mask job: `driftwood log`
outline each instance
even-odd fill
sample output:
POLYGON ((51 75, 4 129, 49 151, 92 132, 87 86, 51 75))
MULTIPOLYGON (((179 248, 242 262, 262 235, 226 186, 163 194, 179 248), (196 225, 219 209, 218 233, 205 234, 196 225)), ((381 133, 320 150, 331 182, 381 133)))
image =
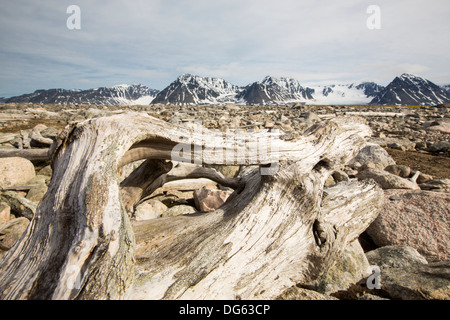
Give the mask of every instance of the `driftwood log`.
POLYGON ((0 299, 272 299, 294 284, 311 281, 327 270, 351 241, 357 238, 376 217, 382 200, 381 190, 372 182, 349 181, 324 189, 326 179, 357 154, 371 134, 370 129, 357 118, 338 118, 314 125, 298 141, 283 141, 271 132, 246 133, 238 132, 225 134, 192 127, 175 126, 141 113, 128 113, 87 121, 66 127, 51 148, 53 175, 47 193, 37 207, 35 215, 24 235, 7 254, 0 265, 0 299), (216 211, 142 221, 133 221, 130 216, 136 204, 166 182, 179 179, 206 177, 235 190, 224 205, 216 211), (183 161, 192 163, 255 165, 260 166, 243 178, 227 179, 212 169, 185 165, 183 161), (120 183, 118 172, 123 165, 142 159, 147 159, 131 175, 120 183))

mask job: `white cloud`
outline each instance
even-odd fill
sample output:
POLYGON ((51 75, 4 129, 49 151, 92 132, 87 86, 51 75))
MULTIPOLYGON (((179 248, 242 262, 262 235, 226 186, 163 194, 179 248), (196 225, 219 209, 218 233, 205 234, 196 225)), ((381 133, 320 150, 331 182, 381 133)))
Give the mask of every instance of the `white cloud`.
POLYGON ((447 0, 431 0, 426 2, 418 0, 379 1, 353 0, 343 1, 251 0, 199 0, 185 1, 179 0, 127 1, 113 0, 106 2, 78 0, 76 4, 81 8, 81 30, 71 31, 66 28, 67 8, 73 1, 47 1, 43 3, 21 0, 3 4, 0 14, 1 69, 0 88, 3 92, 22 91, 21 84, 26 82, 37 87, 53 86, 56 82, 64 87, 85 83, 98 86, 115 82, 140 82, 161 89, 183 72, 224 78, 241 86, 261 79, 266 75, 291 76, 303 83, 373 80, 386 84, 401 72, 417 73, 432 80, 436 77, 442 82, 450 82, 449 42, 448 38, 450 7, 447 0), (366 9, 372 3, 381 8, 381 30, 369 30, 366 25, 367 16, 366 9))

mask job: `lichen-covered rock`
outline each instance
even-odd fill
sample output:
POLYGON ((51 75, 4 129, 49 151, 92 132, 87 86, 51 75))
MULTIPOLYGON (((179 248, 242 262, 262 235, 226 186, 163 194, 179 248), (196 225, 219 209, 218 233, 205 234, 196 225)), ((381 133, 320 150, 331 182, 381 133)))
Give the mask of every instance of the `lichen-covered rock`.
POLYGON ((29 223, 29 220, 23 217, 22 217, 11 220, 0 227, 0 250, 6 251, 10 249, 20 238, 27 227, 29 223))
POLYGON ((427 260, 415 249, 411 247, 405 246, 384 246, 386 247, 381 247, 366 253, 366 256, 371 265, 375 265, 381 268, 381 270, 386 267, 407 267, 413 264, 428 264, 427 260))
POLYGON ((388 293, 393 299, 412 300, 450 300, 450 261, 444 261, 427 264, 413 264, 406 267, 388 267, 381 270, 381 289, 388 293))
POLYGON ((23 158, 17 157, 11 157, 7 158, 0 158, 0 187, 12 186, 15 185, 24 184, 35 176, 35 169, 33 163, 29 160, 23 158))
POLYGON ((307 285, 309 288, 324 294, 331 294, 339 291, 348 289, 353 284, 370 275, 370 265, 358 240, 351 242, 344 251, 342 255, 326 272, 313 282, 307 285))
POLYGON ((450 245, 450 226, 447 219, 450 215, 449 205, 450 201, 450 194, 437 192, 416 190, 385 190, 385 199, 384 206, 380 213, 373 223, 367 228, 367 233, 375 243, 379 247, 390 245, 403 245, 413 247, 430 262, 435 261, 441 261, 449 259, 450 245))

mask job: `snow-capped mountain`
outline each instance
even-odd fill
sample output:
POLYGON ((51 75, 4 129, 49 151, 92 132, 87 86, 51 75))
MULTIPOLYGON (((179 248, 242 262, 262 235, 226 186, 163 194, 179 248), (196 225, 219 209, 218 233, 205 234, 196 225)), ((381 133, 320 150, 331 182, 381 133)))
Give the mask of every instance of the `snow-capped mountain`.
POLYGON ((245 104, 257 104, 261 105, 270 104, 287 104, 292 103, 305 102, 313 98, 311 94, 312 90, 309 88, 303 88, 297 80, 283 77, 277 78, 270 76, 266 76, 262 82, 255 82, 245 87, 236 97, 238 101, 245 102, 245 104))
POLYGON ((23 95, 10 98, 0 98, 0 102, 63 104, 120 105, 132 105, 167 104, 190 105, 210 104, 264 105, 304 103, 310 105, 381 104, 395 104, 410 105, 450 103, 450 85, 440 87, 421 77, 409 74, 404 74, 396 78, 386 87, 370 82, 347 84, 334 84, 323 86, 303 87, 297 80, 289 78, 267 76, 263 80, 252 83, 244 87, 239 87, 219 78, 204 77, 188 74, 183 74, 161 91, 149 88, 143 85, 120 85, 84 90, 74 89, 70 90, 62 89, 37 90, 33 93, 23 95))
POLYGON ((392 82, 376 95, 370 103, 373 104, 391 104, 414 105, 431 104, 450 103, 450 94, 446 91, 432 82, 416 75, 404 73, 399 77, 395 78, 392 82))
POLYGON ((377 93, 381 91, 383 87, 373 82, 364 82, 360 84, 343 84, 311 87, 313 91, 312 94, 313 98, 308 102, 316 104, 366 104, 370 102, 377 93))
POLYGON ((184 74, 179 77, 167 87, 158 93, 152 103, 172 104, 187 105, 191 104, 195 105, 200 104, 212 104, 235 103, 236 94, 241 90, 238 86, 233 85, 225 80, 218 78, 204 77, 188 74, 184 74))
POLYGON ((128 85, 118 85, 110 87, 103 87, 84 90, 74 89, 67 90, 65 89, 59 89, 37 90, 33 93, 14 97, 8 99, 4 102, 28 103, 61 104, 80 104, 103 105, 116 105, 120 104, 127 105, 146 105, 150 103, 159 91, 154 89, 149 88, 140 84, 136 85, 128 85))

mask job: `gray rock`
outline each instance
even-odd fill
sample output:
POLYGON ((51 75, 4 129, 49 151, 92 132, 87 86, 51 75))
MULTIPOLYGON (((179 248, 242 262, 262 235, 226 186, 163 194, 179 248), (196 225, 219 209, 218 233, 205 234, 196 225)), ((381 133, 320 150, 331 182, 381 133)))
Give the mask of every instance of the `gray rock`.
POLYGON ((388 246, 382 247, 365 253, 370 264, 380 267, 381 271, 386 267, 397 267, 395 268, 404 267, 408 267, 414 264, 428 264, 427 260, 415 249, 411 247, 407 246, 394 245, 392 246, 388 246))
POLYGON ((32 219, 36 211, 37 206, 35 202, 29 200, 22 196, 18 193, 14 191, 5 191, 0 194, 0 200, 1 200, 9 205, 11 209, 11 213, 18 217, 24 216, 30 220, 32 219))
POLYGON ((410 176, 411 172, 411 171, 410 167, 403 165, 399 165, 395 164, 397 165, 391 165, 387 166, 384 170, 390 173, 394 174, 403 178, 407 178, 410 176))
POLYGON ((39 185, 32 187, 28 192, 26 198, 27 199, 29 200, 37 203, 40 202, 48 190, 48 187, 45 185, 39 185))
POLYGON ((450 192, 450 179, 431 179, 433 180, 428 180, 424 182, 419 185, 422 190, 430 190, 438 192, 450 192))
POLYGON ((413 264, 406 267, 386 267, 381 272, 381 289, 386 292, 394 299, 411 300, 450 300, 450 261, 444 261, 427 264, 413 264))
POLYGON ((334 263, 325 273, 312 283, 308 284, 308 288, 324 294, 329 294, 348 289, 353 284, 370 275, 370 265, 358 240, 351 242, 344 251, 341 258, 334 263))
POLYGON ((377 144, 367 144, 358 154, 355 158, 351 163, 358 162, 362 165, 366 163, 374 163, 377 169, 382 170, 388 166, 396 164, 392 158, 387 151, 377 144))
POLYGON ((450 152, 450 142, 446 141, 440 141, 428 147, 426 150, 432 152, 450 152))
POLYGON ((13 219, 6 223, 0 226, 0 250, 6 251, 10 249, 20 238, 28 226, 30 221, 23 217, 13 219))

